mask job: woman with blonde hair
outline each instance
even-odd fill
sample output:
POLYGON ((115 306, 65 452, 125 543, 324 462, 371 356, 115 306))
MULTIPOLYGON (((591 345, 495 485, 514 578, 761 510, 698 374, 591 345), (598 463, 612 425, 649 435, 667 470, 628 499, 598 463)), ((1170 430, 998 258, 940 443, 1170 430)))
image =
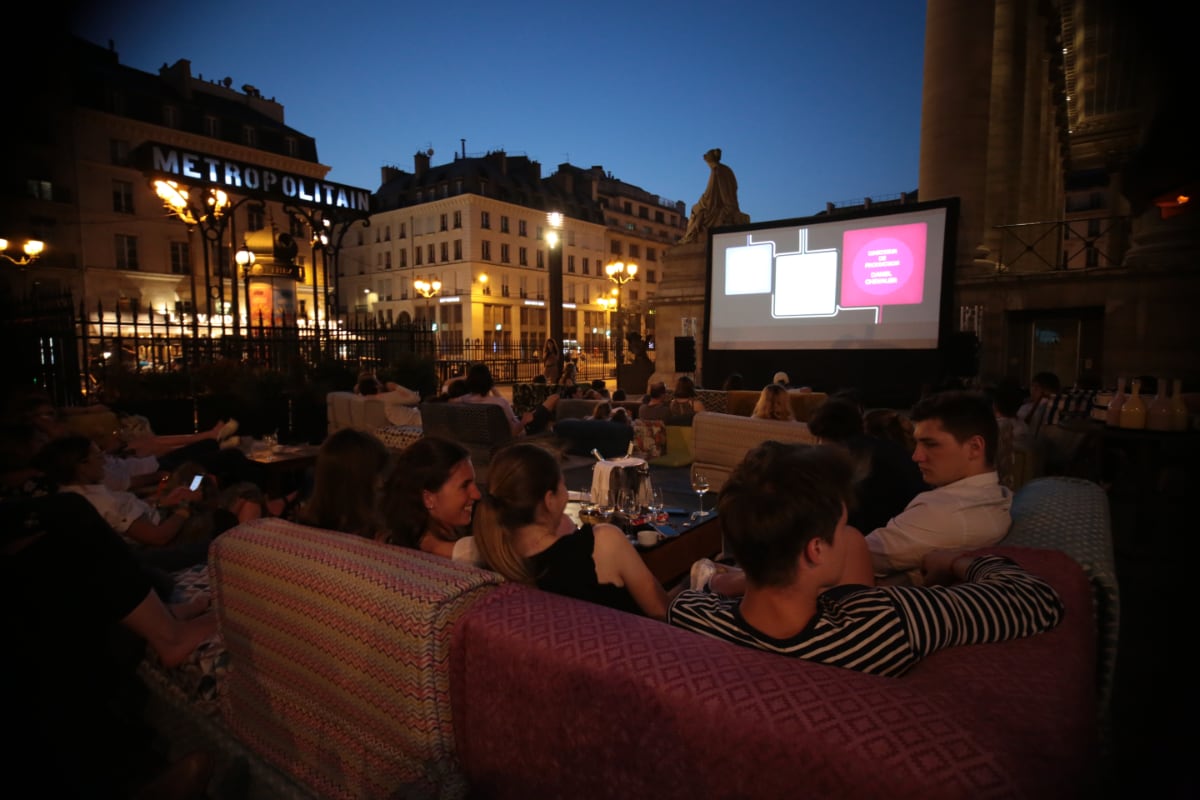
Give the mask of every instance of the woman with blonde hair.
POLYGON ((556 455, 536 445, 520 443, 505 448, 493 459, 489 472, 488 492, 476 510, 473 528, 475 543, 484 564, 507 579, 532 585, 544 590, 657 619, 665 619, 667 599, 665 592, 622 531, 614 525, 604 523, 577 528, 564 512, 569 498, 556 455))
POLYGON ((773 383, 765 386, 762 390, 751 415, 753 418, 789 421, 795 420, 788 392, 781 384, 773 383))

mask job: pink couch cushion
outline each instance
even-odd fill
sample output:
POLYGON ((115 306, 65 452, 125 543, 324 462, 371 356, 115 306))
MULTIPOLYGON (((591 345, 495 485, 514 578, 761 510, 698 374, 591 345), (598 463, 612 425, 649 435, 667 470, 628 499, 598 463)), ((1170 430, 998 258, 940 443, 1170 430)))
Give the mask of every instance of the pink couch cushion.
POLYGON ((464 615, 457 625, 451 652, 451 688, 458 753, 473 790, 488 798, 577 797, 585 787, 601 787, 605 797, 883 797, 894 798, 1078 796, 1087 782, 1095 741, 1094 635, 1087 578, 1070 558, 1053 551, 1007 549, 1007 553, 1049 579, 1063 595, 1069 613, 1059 629, 1019 642, 967 647, 935 654, 904 679, 881 678, 756 652, 604 608, 530 590, 495 592, 464 615))

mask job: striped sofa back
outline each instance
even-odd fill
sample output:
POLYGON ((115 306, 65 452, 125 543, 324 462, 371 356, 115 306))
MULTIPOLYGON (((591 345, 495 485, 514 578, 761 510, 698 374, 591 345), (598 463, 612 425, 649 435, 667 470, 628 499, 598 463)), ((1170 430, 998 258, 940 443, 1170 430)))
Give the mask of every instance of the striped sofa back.
POLYGON ((447 663, 451 629, 458 617, 503 580, 496 574, 410 550, 278 520, 258 520, 226 533, 216 539, 209 554, 212 588, 230 664, 222 712, 230 731, 259 758, 310 787, 319 797, 367 798, 433 794, 444 798, 466 795, 455 756, 447 663))

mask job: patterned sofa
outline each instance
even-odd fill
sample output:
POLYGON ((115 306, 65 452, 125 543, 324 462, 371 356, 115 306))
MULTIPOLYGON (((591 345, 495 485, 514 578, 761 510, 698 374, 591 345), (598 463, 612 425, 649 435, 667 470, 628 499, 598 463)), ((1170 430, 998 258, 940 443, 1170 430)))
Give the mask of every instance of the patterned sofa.
POLYGON ((422 419, 418 408, 408 403, 398 403, 399 408, 392 408, 392 416, 400 420, 402 425, 390 420, 384 399, 379 395, 365 396, 346 391, 333 391, 326 394, 327 418, 327 434, 347 427, 367 431, 377 435, 390 449, 401 450, 422 436, 422 419))
POLYGON ((1107 639, 1115 618, 1115 585, 1104 564, 1112 556, 1107 513, 1086 481, 1032 482, 1016 496, 1013 538, 1042 545, 986 548, 1008 555, 1052 582, 1068 609, 1061 626, 1043 635, 1000 644, 956 648, 932 655, 901 679, 879 678, 744 649, 630 615, 503 582, 496 575, 424 554, 276 520, 252 522, 224 534, 213 545, 208 571, 221 623, 220 638, 203 648, 203 664, 220 671, 197 682, 195 664, 167 672, 148 662, 142 670, 157 695, 175 687, 174 721, 189 704, 177 695, 206 685, 216 702, 190 704, 210 747, 224 754, 224 773, 240 771, 251 779, 238 796, 364 798, 692 797, 763 798, 804 796, 823 798, 1060 798, 1096 796, 1098 724, 1111 659, 1107 639))

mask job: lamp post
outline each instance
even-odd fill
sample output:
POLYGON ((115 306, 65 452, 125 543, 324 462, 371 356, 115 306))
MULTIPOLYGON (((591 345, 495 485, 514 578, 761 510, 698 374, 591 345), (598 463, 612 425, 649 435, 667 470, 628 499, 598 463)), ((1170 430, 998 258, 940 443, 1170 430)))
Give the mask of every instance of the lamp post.
POLYGON ((21 272, 21 290, 25 289, 24 275, 29 265, 38 259, 45 247, 44 241, 29 239, 21 246, 20 251, 23 255, 14 255, 9 253, 10 243, 8 239, 0 238, 0 256, 19 267, 21 272))
POLYGON ((617 261, 607 263, 605 270, 609 280, 616 284, 613 295, 616 299, 616 314, 618 322, 618 337, 616 347, 616 384, 619 389, 621 385, 621 369, 623 362, 624 320, 620 304, 621 288, 636 277, 639 265, 629 262, 617 261))
POLYGON ((243 241, 242 246, 235 252, 235 262, 241 268, 244 285, 244 292, 248 333, 252 327, 253 323, 250 299, 250 283, 251 269, 256 261, 256 256, 243 241))
MULTIPOLYGON (((414 288, 416 292, 426 299, 426 307, 427 317, 431 317, 431 305, 430 301, 432 297, 436 295, 440 292, 442 285, 439 280, 426 281, 422 279, 416 279, 414 282, 414 288)), ((432 318, 428 321, 432 322, 432 318)))
POLYGON ((367 228, 370 224, 370 218, 361 212, 347 212, 339 210, 317 209, 287 204, 283 211, 306 221, 312 233, 313 263, 313 289, 314 315, 322 307, 318 294, 318 279, 324 280, 326 301, 323 305, 326 320, 336 316, 340 307, 340 271, 339 258, 344 239, 352 226, 360 222, 367 228), (316 255, 319 251, 321 255, 321 266, 318 270, 316 255), (333 276, 332 293, 330 289, 330 271, 333 276))
MULTIPOLYGON (((188 226, 189 234, 198 227, 203 216, 190 202, 188 191, 172 180, 157 180, 152 183, 156 193, 163 202, 165 208, 188 226)), ((193 268, 189 264, 189 271, 192 299, 192 322, 193 344, 198 345, 198 311, 196 276, 193 268)), ((207 247, 207 240, 205 240, 204 257, 206 308, 206 319, 208 319, 211 333, 211 312, 209 285, 209 267, 207 247)))
MULTIPOLYGON (((215 245, 218 271, 217 298, 221 320, 221 332, 225 334, 225 288, 224 233, 233 220, 234 213, 243 203, 261 201, 247 195, 233 203, 225 192, 217 188, 208 188, 203 195, 203 209, 197 208, 191 201, 189 190, 172 180, 154 180, 153 188, 168 210, 186 224, 190 230, 199 229, 202 235, 207 327, 211 338, 213 289, 210 261, 210 247, 215 245)), ((240 310, 237 275, 235 269, 231 279, 231 307, 236 333, 240 324, 240 310)), ((194 336, 198 333, 196 318, 198 310, 196 285, 194 271, 188 270, 191 276, 193 331, 194 336)))
POLYGON ((549 336, 559 348, 560 364, 565 352, 563 325, 563 243, 559 231, 563 228, 564 216, 558 212, 550 212, 547 216, 549 229, 545 236, 548 248, 549 296, 549 320, 550 332, 549 336))

